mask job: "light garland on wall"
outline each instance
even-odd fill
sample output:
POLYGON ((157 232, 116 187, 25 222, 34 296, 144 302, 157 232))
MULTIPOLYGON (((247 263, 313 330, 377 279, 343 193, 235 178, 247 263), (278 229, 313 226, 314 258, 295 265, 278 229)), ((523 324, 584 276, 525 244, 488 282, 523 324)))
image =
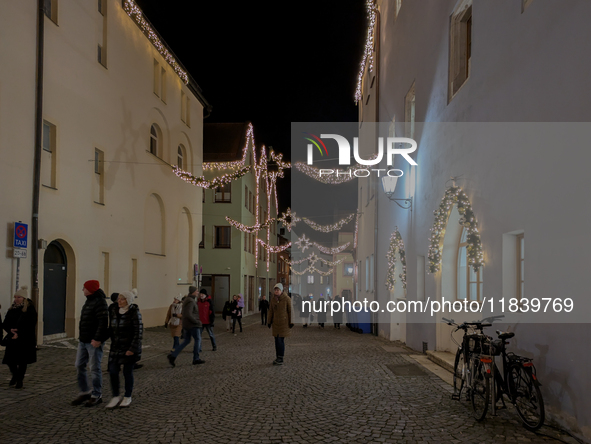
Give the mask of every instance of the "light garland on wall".
POLYGON ((361 99, 361 91, 362 81, 368 60, 369 60, 369 71, 372 72, 373 70, 374 59, 373 55, 374 41, 374 28, 376 20, 376 6, 372 0, 368 0, 366 3, 366 8, 368 13, 369 25, 365 47, 360 66, 360 71, 358 75, 358 80, 355 93, 355 103, 357 104, 361 99))
POLYGON ((208 189, 213 189, 233 181, 245 175, 252 168, 249 166, 244 167, 239 170, 220 176, 214 178, 210 180, 205 179, 203 176, 196 177, 175 165, 171 167, 176 176, 193 185, 208 189))
POLYGON ((431 232, 428 256, 429 260, 429 273, 435 273, 440 270, 442 256, 441 255, 442 244, 450 213, 455 203, 461 217, 459 223, 467 229, 467 255, 469 263, 473 268, 476 273, 480 267, 485 265, 483 252, 480 234, 478 230, 478 224, 470 202, 464 191, 459 187, 454 186, 447 189, 438 209, 434 211, 435 219, 431 232))
POLYGON ((223 162, 203 162, 202 166, 204 170, 210 170, 239 169, 244 167, 246 161, 248 150, 251 145, 254 153, 255 147, 254 132, 252 123, 249 123, 246 135, 246 142, 243 151, 242 160, 223 162))
POLYGON ((386 279, 386 286, 389 291, 391 291, 395 288, 396 278, 396 253, 398 252, 402 266, 402 272, 397 276, 401 278, 404 290, 406 290, 406 261, 404 245, 402 238, 397 227, 396 227, 390 238, 390 245, 386 256, 388 263, 388 271, 386 279))
POLYGON ((331 225, 320 225, 307 218, 301 218, 305 223, 315 230, 320 232, 327 233, 340 230, 341 228, 352 220, 356 213, 352 213, 339 221, 331 225))
POLYGON ((124 0, 124 9, 128 15, 133 19, 138 26, 147 37, 160 54, 167 62, 177 74, 185 84, 188 84, 188 76, 160 39, 149 23, 144 19, 142 11, 137 5, 134 0, 124 0))

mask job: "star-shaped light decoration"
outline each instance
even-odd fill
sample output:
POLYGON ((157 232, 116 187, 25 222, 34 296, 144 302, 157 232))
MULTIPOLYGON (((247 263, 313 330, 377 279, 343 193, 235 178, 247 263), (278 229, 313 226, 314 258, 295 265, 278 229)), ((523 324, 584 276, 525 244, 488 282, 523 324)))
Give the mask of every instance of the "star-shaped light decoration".
POLYGON ((309 237, 308 239, 304 233, 299 240, 295 242, 295 245, 303 252, 308 248, 309 248, 314 244, 310 241, 309 237))
POLYGON ((290 233, 291 229, 296 226, 296 222, 301 221, 301 218, 297 217, 295 212, 291 212, 291 208, 288 208, 286 212, 282 213, 282 216, 276 220, 283 222, 281 223, 287 228, 290 233))

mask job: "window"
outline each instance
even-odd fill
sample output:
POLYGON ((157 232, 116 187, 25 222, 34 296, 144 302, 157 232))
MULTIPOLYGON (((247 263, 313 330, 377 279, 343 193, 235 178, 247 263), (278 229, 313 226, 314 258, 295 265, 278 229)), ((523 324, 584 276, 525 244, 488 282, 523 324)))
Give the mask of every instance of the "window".
POLYGON ((449 68, 448 102, 452 99, 469 77, 471 68, 471 50, 472 28, 472 0, 461 0, 450 18, 449 68))
POLYGON ((161 66, 160 85, 160 97, 162 101, 162 102, 166 103, 167 81, 166 83, 167 77, 167 73, 163 66, 162 68, 161 66))
POLYGON ((369 257, 366 257, 365 264, 365 291, 369 291, 369 257))
POLYGON ((244 251, 247 252, 248 250, 248 233, 244 233, 244 251))
POLYGON ((324 284, 324 276, 320 276, 320 284, 324 284))
POLYGON ((215 226, 215 239, 214 248, 231 248, 231 226, 215 226))
POLYGON ((249 193, 248 188, 249 187, 245 186, 245 207, 248 211, 249 205, 249 193))
POLYGON ((516 248, 517 256, 516 254, 517 272, 517 289, 516 296, 519 301, 524 297, 524 234, 522 233, 516 236, 516 248))
POLYGON ((177 165, 180 169, 185 170, 186 166, 185 165, 185 149, 184 147, 181 143, 178 147, 177 154, 177 165))
POLYGON ((369 285, 370 291, 373 291, 375 289, 373 288, 374 282, 374 257, 373 253, 370 257, 370 275, 369 279, 370 279, 369 285))
POLYGON ((254 234, 252 234, 250 235, 251 239, 251 249, 250 251, 253 255, 255 251, 255 246, 256 238, 254 234))
POLYGON ((254 203, 254 199, 253 195, 251 191, 249 191, 249 212, 250 210, 251 214, 255 214, 253 212, 254 203))
POLYGON ((161 82, 161 77, 160 79, 161 73, 160 66, 159 62, 155 59, 154 58, 153 65, 154 78, 153 81, 153 91, 155 95, 159 97, 160 96, 161 82))
POLYGON ((215 195, 214 202, 230 203, 231 201, 231 183, 227 183, 221 186, 215 188, 215 195))
POLYGON ((414 81, 405 98, 405 135, 409 138, 414 139, 415 127, 415 83, 414 81))
POLYGON ((308 275, 307 278, 307 283, 310 284, 314 284, 314 276, 312 275, 308 275))
POLYGON ((104 154, 100 149, 95 149, 94 154, 94 173, 95 180, 93 189, 94 199, 94 203, 104 204, 104 154))
POLYGON ((44 0, 44 7, 45 15, 52 21, 57 25, 58 23, 58 0, 44 0))
POLYGON ((199 243, 199 248, 204 248, 205 231, 205 227, 203 224, 202 227, 201 239, 199 243))
POLYGON ((482 301, 483 283, 482 279, 483 275, 483 267, 479 268, 478 272, 475 272, 473 267, 468 263, 467 250, 467 230, 463 228, 458 250, 457 269, 457 300, 482 301))
POLYGON ((347 262, 349 263, 344 263, 343 270, 343 276, 347 277, 351 276, 351 278, 354 274, 354 264, 351 262, 347 262))
POLYGON ((160 151, 159 146, 160 135, 160 131, 157 125, 153 124, 151 127, 150 134, 150 150, 149 148, 150 153, 156 156, 159 156, 160 151))
POLYGON ((184 91, 181 91, 181 119, 186 125, 190 127, 190 100, 187 94, 186 95, 184 91))
POLYGON ((99 14, 100 14, 99 19, 100 20, 99 27, 98 43, 97 48, 98 49, 97 58, 98 62, 104 67, 107 67, 107 0, 98 0, 97 7, 99 14))
POLYGON ((205 203, 205 189, 202 189, 202 203, 205 203))
POLYGON ((98 12, 102 15, 104 15, 103 8, 103 6, 106 6, 106 0, 104 3, 103 0, 98 0, 98 12))
POLYGON ((56 189, 56 126, 46 121, 43 121, 42 148, 43 146, 41 165, 41 181, 44 186, 56 189))

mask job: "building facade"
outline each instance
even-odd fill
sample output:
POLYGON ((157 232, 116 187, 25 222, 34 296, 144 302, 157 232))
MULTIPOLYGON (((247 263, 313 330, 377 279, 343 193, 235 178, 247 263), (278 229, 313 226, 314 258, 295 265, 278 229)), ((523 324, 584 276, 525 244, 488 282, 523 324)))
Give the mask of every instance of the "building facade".
MULTIPOLYGON (((209 107, 196 84, 131 0, 73 1, 45 1, 42 34, 37 19, 38 1, 7 2, 0 18, 0 149, 3 154, 0 176, 5 191, 0 198, 1 216, 9 246, 13 223, 19 220, 32 226, 36 140, 34 128, 39 127, 40 176, 38 220, 39 245, 29 245, 27 259, 20 259, 18 282, 32 287, 31 251, 39 246, 37 266, 39 295, 34 297, 39 313, 39 336, 77 336, 79 312, 85 300, 81 287, 86 280, 98 279, 106 294, 137 288, 145 326, 161 325, 174 295, 186 292, 193 279, 193 264, 199 262, 198 240, 201 223, 201 195, 199 189, 180 180, 173 174, 171 165, 179 164, 183 169, 200 174, 204 109, 209 107), (42 71, 37 65, 37 48, 43 52, 42 71), (42 100, 36 101, 35 90, 42 87, 42 100)), ((1 304, 6 308, 16 287, 17 271, 11 248, 7 248, 0 274, 1 304)))
MULTIPOLYGON (((488 298, 575 297, 587 291, 586 272, 574 264, 584 263, 591 239, 585 226, 587 209, 582 203, 591 182, 585 168, 591 157, 580 145, 588 133, 587 123, 591 118, 591 108, 586 85, 591 69, 591 63, 576 51, 577 42, 590 40, 591 32, 585 21, 591 16, 591 4, 583 1, 569 2, 569 7, 548 0, 527 0, 503 3, 471 0, 423 1, 379 0, 373 10, 373 39, 368 41, 368 54, 374 58, 363 70, 358 91, 360 126, 372 127, 368 122, 379 122, 365 138, 403 136, 415 139, 419 147, 412 155, 418 166, 397 158, 394 166, 404 172, 393 197, 412 198, 412 210, 399 208, 385 195, 377 181, 373 185, 377 203, 376 296, 382 305, 391 300, 428 301, 475 301, 483 305, 488 298), (406 287, 387 288, 389 239, 397 231, 404 246, 406 287), (560 169, 553 147, 564 136, 571 163, 560 169), (444 199, 447 192, 456 193, 459 187, 463 192, 460 203, 444 199), (476 219, 481 246, 470 238, 476 219), (469 260, 485 262, 476 272, 469 260), (433 215, 449 203, 452 209, 433 215), (567 69, 569 82, 561 81, 567 69)), ((542 386, 548 420, 567 428, 580 437, 591 440, 591 403, 586 395, 590 387, 586 375, 588 342, 591 326, 587 323, 554 323, 500 323, 497 328, 516 332, 510 350, 534 359, 542 386), (569 365, 574 353, 583 355, 581 365, 569 365)), ((440 321, 445 316, 461 321, 474 319, 477 314, 444 311, 432 316, 420 313, 386 314, 377 318, 377 333, 393 340, 401 340, 419 351, 425 341, 430 349, 455 352, 450 327, 440 321)), ((398 253, 395 270, 402 270, 402 259, 398 253)))

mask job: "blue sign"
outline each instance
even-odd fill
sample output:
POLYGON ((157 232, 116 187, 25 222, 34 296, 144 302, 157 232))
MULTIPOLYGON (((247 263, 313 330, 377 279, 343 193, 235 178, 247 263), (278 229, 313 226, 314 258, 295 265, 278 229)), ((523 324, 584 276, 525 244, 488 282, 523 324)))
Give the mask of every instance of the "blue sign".
POLYGON ((27 244, 28 228, 27 224, 21 223, 16 223, 15 221, 14 228, 14 248, 27 248, 27 244))

